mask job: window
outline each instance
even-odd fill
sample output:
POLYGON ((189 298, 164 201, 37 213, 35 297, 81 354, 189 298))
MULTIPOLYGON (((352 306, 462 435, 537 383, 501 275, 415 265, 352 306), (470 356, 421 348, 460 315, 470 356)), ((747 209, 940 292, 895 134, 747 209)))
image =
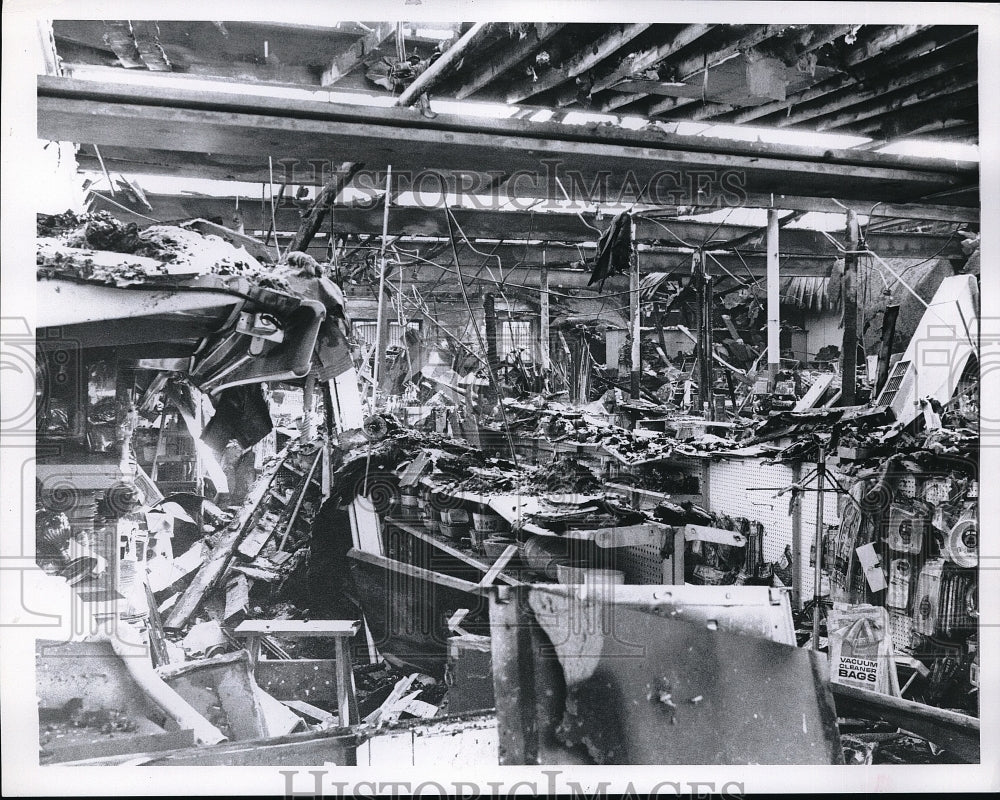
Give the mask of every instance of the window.
POLYGON ((526 360, 531 360, 534 353, 530 320, 520 320, 498 317, 497 322, 497 343, 498 357, 502 359, 512 352, 517 352, 523 349, 521 357, 526 360))
MULTIPOLYGON (((358 341, 363 343, 368 347, 375 345, 377 321, 353 321, 353 328, 354 334, 358 341)), ((389 322, 388 341, 389 346, 400 346, 403 328, 396 322, 389 322)), ((421 331, 421 321, 407 322, 406 327, 417 332, 421 331)))

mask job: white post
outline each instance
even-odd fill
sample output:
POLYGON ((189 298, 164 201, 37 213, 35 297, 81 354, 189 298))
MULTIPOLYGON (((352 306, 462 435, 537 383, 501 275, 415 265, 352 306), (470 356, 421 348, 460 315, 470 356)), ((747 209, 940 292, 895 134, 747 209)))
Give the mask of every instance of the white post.
POLYGON ((545 252, 543 248, 542 257, 542 264, 540 276, 540 365, 543 371, 548 371, 550 364, 550 353, 549 349, 550 333, 550 306, 548 269, 545 263, 545 252))
POLYGON ((780 369, 780 290, 779 267, 779 231, 777 210, 769 209, 767 215, 766 255, 767 287, 767 339, 768 371, 770 388, 774 389, 774 382, 780 369))
POLYGON ((378 307, 376 326, 376 350, 373 368, 373 387, 372 396, 373 402, 377 395, 381 367, 385 359, 385 351, 387 343, 383 342, 383 329, 385 325, 385 291, 386 271, 385 256, 391 188, 391 165, 388 165, 387 170, 384 211, 379 263, 380 280, 379 284, 378 307))

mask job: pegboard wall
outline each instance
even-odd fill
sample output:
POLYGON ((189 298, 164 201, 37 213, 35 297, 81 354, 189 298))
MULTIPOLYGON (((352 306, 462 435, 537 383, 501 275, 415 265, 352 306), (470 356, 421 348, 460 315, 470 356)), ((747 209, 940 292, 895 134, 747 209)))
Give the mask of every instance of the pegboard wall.
POLYGON ((912 652, 913 646, 913 636, 914 624, 913 617, 905 613, 899 613, 890 611, 889 615, 891 636, 893 641, 894 650, 897 654, 904 653, 908 654, 912 652))
POLYGON ((646 584, 657 585, 663 583, 663 560, 660 547, 655 545, 639 545, 627 547, 616 548, 615 554, 616 569, 624 571, 627 584, 646 584))
MULTIPOLYGON (((706 489, 708 511, 760 522, 764 527, 763 549, 764 561, 771 563, 780 559, 789 545, 798 568, 795 574, 801 585, 795 587, 800 607, 804 599, 813 595, 814 568, 810 566, 811 547, 815 537, 815 523, 817 507, 817 491, 807 491, 800 494, 801 542, 793 541, 793 518, 789 511, 791 491, 779 496, 777 492, 795 482, 795 472, 791 466, 784 464, 769 464, 758 458, 711 460, 707 467, 708 479, 706 489)), ((839 525, 837 492, 828 479, 824 502, 824 524, 839 525)), ((799 468, 800 480, 811 472, 811 464, 802 464, 799 468)), ((807 489, 816 489, 816 478, 812 476, 806 485, 807 489)), ((828 468, 828 472, 839 479, 841 475, 828 468)))

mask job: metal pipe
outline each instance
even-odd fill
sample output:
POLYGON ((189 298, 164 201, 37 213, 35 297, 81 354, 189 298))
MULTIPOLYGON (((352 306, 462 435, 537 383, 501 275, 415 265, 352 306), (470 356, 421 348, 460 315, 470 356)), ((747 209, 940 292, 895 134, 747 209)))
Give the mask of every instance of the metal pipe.
POLYGON ((819 630, 821 611, 822 583, 823 541, 824 496, 826 466, 825 461, 826 455, 824 445, 819 443, 817 461, 817 507, 815 541, 814 607, 813 612, 813 622, 812 643, 814 651, 819 649, 819 630))
POLYGON ((773 389, 777 374, 780 370, 780 282, 779 259, 779 219, 777 210, 769 209, 767 213, 766 260, 767 332, 767 345, 769 385, 773 389))
POLYGON ((860 230, 857 215, 852 211, 847 211, 847 249, 844 255, 844 269, 843 290, 844 304, 842 352, 842 384, 840 406, 850 406, 856 404, 858 329, 857 279, 860 230))
POLYGON ((633 400, 639 399, 641 382, 641 318, 640 295, 640 278, 636 238, 636 224, 633 216, 630 221, 630 317, 632 337, 631 352, 631 374, 630 393, 633 400))
POLYGON ((383 343, 383 328, 384 324, 386 292, 385 288, 386 280, 386 266, 385 253, 390 202, 392 166, 388 164, 387 171, 383 225, 380 250, 379 269, 380 275, 377 318, 376 323, 376 349, 373 368, 373 390, 372 395, 373 401, 377 393, 381 369, 381 365, 385 358, 386 343, 383 343))

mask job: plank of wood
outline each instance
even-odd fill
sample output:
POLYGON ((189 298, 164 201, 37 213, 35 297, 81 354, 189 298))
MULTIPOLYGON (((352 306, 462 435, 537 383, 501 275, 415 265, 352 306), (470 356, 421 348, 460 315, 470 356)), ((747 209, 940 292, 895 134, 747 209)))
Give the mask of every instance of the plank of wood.
POLYGON ((428 92, 436 86, 460 63, 463 57, 489 38, 499 26, 497 23, 477 22, 421 73, 415 79, 401 94, 396 102, 396 106, 407 106, 417 101, 421 95, 428 92))
POLYGON ((417 676, 416 672, 399 679, 385 701, 374 711, 369 714, 364 718, 363 722, 367 724, 372 724, 380 721, 384 714, 394 707, 409 689, 417 676))
POLYGON ((363 36, 343 52, 334 57, 332 61, 324 69, 319 82, 321 86, 326 87, 333 85, 353 70, 376 55, 379 49, 388 39, 394 35, 395 27, 391 22, 381 22, 376 24, 375 30, 363 36))
POLYGON ((464 79, 462 83, 453 93, 454 97, 460 100, 476 93, 537 51, 544 44, 566 26, 562 23, 535 23, 531 32, 510 46, 504 47, 502 52, 492 60, 488 60, 470 75, 464 79))
POLYGON ((281 702, 289 708, 315 721, 329 725, 335 724, 337 720, 336 716, 307 702, 298 700, 281 700, 281 702))
POLYGON ((348 557, 358 561, 362 561, 385 570, 412 577, 442 586, 471 594, 480 595, 486 594, 490 591, 488 587, 482 587, 475 583, 374 554, 361 551, 353 547, 348 553, 348 557))
POLYGON ((506 99, 508 104, 514 104, 553 88, 591 69, 646 31, 650 27, 650 23, 633 23, 611 31, 581 50, 568 61, 539 76, 537 80, 533 79, 522 80, 507 91, 506 99))
POLYGON ((821 375, 816 379, 802 398, 798 400, 793 410, 800 411, 812 409, 819 401, 830 385, 833 381, 835 376, 831 373, 821 375))
POLYGON ((478 585, 482 586, 490 586, 518 551, 518 545, 512 544, 507 546, 503 552, 486 573, 478 585))
POLYGON ((884 720, 928 739, 968 763, 980 763, 980 720, 973 717, 907 700, 837 683, 831 681, 830 686, 839 716, 861 716, 865 718, 884 720))
POLYGON ((353 637, 360 628, 360 620, 257 620, 244 620, 233 632, 237 636, 272 634, 291 638, 310 637, 353 637))
POLYGON ((237 548, 237 552, 242 556, 250 560, 255 559, 260 552, 274 534, 275 528, 273 524, 268 524, 267 520, 261 520, 257 527, 242 540, 237 548))
POLYGON ((112 756, 170 751, 193 746, 194 742, 193 730, 180 730, 170 732, 105 739, 62 747, 44 748, 51 757, 42 763, 59 763, 93 759, 107 758, 112 756))
POLYGON ((166 629, 180 629, 196 611, 205 597, 222 577, 233 557, 234 550, 251 529, 263 511, 263 502, 280 465, 288 455, 287 446, 276 458, 275 462, 264 472, 253 487, 236 515, 191 582, 171 609, 163 624, 166 629))
POLYGON ((549 154, 560 159, 563 169, 587 175, 606 170, 613 185, 624 185, 625 178, 642 185, 664 170, 723 169, 742 170, 745 190, 826 196, 894 200, 902 193, 918 196, 977 183, 977 165, 936 160, 926 163, 864 151, 838 151, 755 144, 751 154, 744 143, 726 143, 724 152, 703 152, 706 142, 693 142, 696 138, 636 132, 569 131, 563 126, 510 120, 490 122, 491 134, 481 120, 469 123, 446 139, 440 135, 445 121, 412 117, 392 123, 391 109, 361 110, 326 104, 264 98, 249 99, 243 106, 222 93, 152 92, 146 87, 127 87, 129 97, 108 86, 79 86, 90 82, 40 76, 37 114, 41 138, 152 149, 247 156, 277 148, 299 163, 328 158, 330 152, 348 152, 353 159, 417 170, 430 163, 443 168, 538 172, 539 159, 549 154), (143 104, 147 95, 174 106, 143 104))
POLYGON ((286 543, 296 521, 304 500, 313 481, 314 474, 323 457, 325 446, 321 446, 317 451, 310 467, 301 485, 297 499, 289 517, 281 539, 278 545, 278 550, 283 551, 286 543))
POLYGON ((282 576, 280 572, 250 565, 242 564, 234 564, 229 568, 234 571, 256 580, 262 580, 269 583, 279 580, 282 576))
MULTIPOLYGON (((635 54, 616 68, 607 72, 596 80, 591 88, 592 93, 604 91, 631 73, 639 73, 656 65, 708 33, 714 26, 697 23, 685 26, 672 37, 663 43, 652 46, 635 54)), ((576 100, 575 90, 562 93, 555 102, 560 108, 569 105, 576 100)))
POLYGON ((240 614, 245 613, 249 603, 249 594, 250 584, 246 575, 238 574, 228 583, 226 594, 226 601, 223 621, 228 623, 240 614))
MULTIPOLYGON (((424 530, 421 526, 395 519, 387 519, 386 523, 428 543, 445 553, 463 562, 480 570, 485 574, 490 571, 490 565, 479 559, 445 542, 424 530)), ((520 582, 508 576, 500 574, 500 579, 511 585, 516 585, 520 582)))
POLYGON ((166 638, 164 634, 162 619, 151 589, 148 583, 144 581, 144 587, 148 610, 148 634, 153 666, 156 667, 170 663, 169 651, 166 645, 166 638))
MULTIPOLYGON (((609 217, 598 218, 596 214, 546 213, 545 226, 540 226, 537 214, 529 211, 470 209, 454 209, 455 219, 469 238, 574 242, 592 242, 596 234, 592 228, 605 229, 611 222, 609 217)), ((636 224, 636 240, 645 243, 662 243, 668 236, 662 224, 684 241, 699 244, 712 240, 734 243, 745 237, 759 232, 757 228, 740 225, 723 225, 693 220, 670 220, 660 224, 641 218, 636 224)), ((924 258, 935 255, 958 256, 961 247, 946 235, 917 233, 907 234, 880 233, 872 231, 868 240, 872 247, 884 257, 924 258)), ((209 197, 149 194, 148 198, 156 216, 164 220, 168 215, 217 217, 229 215, 237 202, 237 197, 209 197)), ((447 224, 438 210, 413 206, 394 206, 389 219, 389 233, 441 237, 448 236, 447 224)), ((377 234, 381 232, 382 212, 376 207, 366 208, 340 203, 333 208, 339 233, 377 234)), ((781 238, 781 257, 827 254, 839 257, 839 253, 821 233, 802 229, 786 229, 781 238)), ((298 207, 287 205, 276 210, 278 230, 285 231, 297 229, 301 219, 298 207)), ((244 204, 243 212, 246 225, 252 229, 266 228, 270 223, 269 209, 265 209, 266 218, 261 217, 260 209, 244 204)), ((762 234, 757 242, 748 240, 740 255, 766 252, 762 234)), ((523 255, 524 245, 519 244, 516 251, 523 255)), ((782 275, 795 275, 786 271, 782 262, 782 275)), ((896 209, 894 213, 905 213, 907 209, 896 209)), ((733 268, 740 265, 733 256, 733 268)), ((498 253, 507 265, 501 248, 498 253)), ((649 251, 644 251, 643 260, 648 257, 649 251)))

